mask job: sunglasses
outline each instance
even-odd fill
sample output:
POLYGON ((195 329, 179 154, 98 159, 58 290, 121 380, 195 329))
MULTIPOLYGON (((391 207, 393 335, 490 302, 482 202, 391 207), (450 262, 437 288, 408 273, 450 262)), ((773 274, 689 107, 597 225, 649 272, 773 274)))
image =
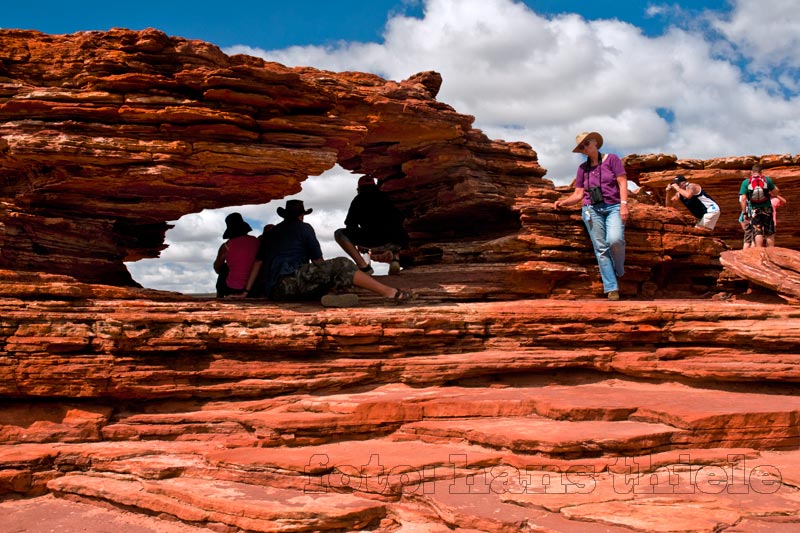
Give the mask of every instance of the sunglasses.
POLYGON ((581 143, 577 146, 581 149, 588 147, 593 139, 586 139, 581 143))

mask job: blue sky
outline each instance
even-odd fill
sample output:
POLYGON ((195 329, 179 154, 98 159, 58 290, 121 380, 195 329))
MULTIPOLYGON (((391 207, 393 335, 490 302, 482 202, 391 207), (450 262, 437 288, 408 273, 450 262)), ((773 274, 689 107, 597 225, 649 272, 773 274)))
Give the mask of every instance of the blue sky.
MULTIPOLYGON (((571 152, 578 131, 602 131, 608 150, 619 154, 668 153, 683 158, 798 153, 800 146, 800 4, 797 0, 618 1, 602 2, 543 0, 439 0, 238 1, 229 3, 167 0, 120 3, 105 1, 6 2, 0 13, 0 27, 34 29, 49 33, 153 27, 170 35, 213 42, 228 54, 245 53, 290 66, 308 66, 332 71, 357 70, 400 81, 419 71, 434 70, 442 73, 443 83, 438 99, 475 118, 475 125, 491 138, 530 143, 555 184, 570 183, 580 158, 571 152)), ((210 266, 221 240, 225 214, 238 209, 256 227, 276 221, 275 208, 283 199, 266 206, 239 206, 185 215, 167 235, 168 247, 159 259, 128 265, 136 279, 147 287, 190 292, 207 292, 214 286, 210 266)), ((308 219, 316 228, 327 258, 342 254, 332 240, 333 231, 342 224, 357 178, 337 166, 321 176, 308 178, 299 197, 316 210, 308 219)))
POLYGON ((81 30, 107 30, 113 27, 125 27, 131 29, 157 28, 171 35, 211 42, 221 47, 244 43, 269 48, 281 48, 292 45, 324 44, 339 40, 372 41, 379 40, 389 13, 399 11, 421 14, 421 5, 407 7, 403 2, 395 0, 351 0, 319 1, 299 0, 279 1, 263 0, 259 1, 241 0, 227 4, 218 1, 140 0, 136 2, 82 1, 52 1, 36 2, 36 9, 31 9, 28 2, 7 2, 0 14, 0 26, 7 28, 35 29, 48 33, 70 33, 81 30))
MULTIPOLYGON (((268 49, 283 48, 294 45, 324 45, 341 41, 380 41, 388 16, 399 13, 417 17, 422 16, 423 3, 415 0, 351 0, 321 1, 317 0, 261 1, 241 0, 231 4, 230 8, 221 10, 221 2, 162 0, 140 0, 134 3, 99 1, 78 1, 43 0, 32 4, 25 2, 6 2, 0 14, 0 26, 4 28, 35 29, 48 33, 70 33, 83 30, 107 30, 113 27, 125 27, 131 29, 157 28, 171 35, 208 41, 223 47, 246 44, 268 49)), ((594 2, 570 0, 526 0, 525 4, 541 14, 550 15, 577 13, 587 19, 614 18, 636 25, 649 35, 657 34, 678 15, 675 7, 679 5, 683 17, 693 16, 705 10, 725 10, 729 4, 727 0, 706 0, 689 2, 663 3, 632 0, 626 1, 594 2), (648 15, 648 6, 665 5, 666 15, 648 15)))

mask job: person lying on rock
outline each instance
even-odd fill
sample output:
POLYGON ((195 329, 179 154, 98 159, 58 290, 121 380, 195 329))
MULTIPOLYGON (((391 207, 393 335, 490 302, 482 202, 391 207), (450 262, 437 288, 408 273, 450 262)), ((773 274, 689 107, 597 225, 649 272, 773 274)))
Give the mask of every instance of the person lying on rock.
POLYGON ((287 200, 285 207, 279 207, 276 212, 284 220, 265 234, 246 287, 246 293, 251 290, 261 268, 266 268, 264 293, 269 299, 282 301, 315 299, 322 297, 322 305, 334 307, 346 307, 358 304, 358 296, 352 293, 343 292, 355 285, 398 303, 403 303, 417 298, 414 293, 382 284, 367 274, 359 270, 354 262, 342 257, 327 260, 323 259, 321 248, 313 227, 304 221, 304 216, 311 213, 314 209, 305 209, 302 200, 287 200))
POLYGON ((258 251, 260 242, 258 238, 248 234, 253 228, 245 221, 240 213, 231 213, 225 218, 226 228, 222 238, 226 240, 219 248, 213 267, 218 276, 216 285, 217 297, 221 298, 238 295, 244 295, 247 282, 258 251))
POLYGON ((345 221, 346 228, 337 229, 334 234, 335 240, 350 257, 354 260, 361 271, 371 275, 374 271, 361 255, 358 250, 369 250, 374 260, 377 256, 372 254, 386 254, 390 264, 389 275, 399 274, 401 269, 399 251, 408 246, 408 236, 403 227, 403 217, 393 204, 386 193, 380 190, 371 177, 363 176, 358 180, 357 193, 350 205, 345 221))
POLYGON ((684 175, 677 175, 667 187, 666 205, 671 208, 679 199, 698 220, 695 227, 709 230, 713 230, 720 217, 721 212, 718 204, 704 191, 700 185, 688 182, 684 175), (674 192, 674 195, 670 196, 670 191, 674 192))

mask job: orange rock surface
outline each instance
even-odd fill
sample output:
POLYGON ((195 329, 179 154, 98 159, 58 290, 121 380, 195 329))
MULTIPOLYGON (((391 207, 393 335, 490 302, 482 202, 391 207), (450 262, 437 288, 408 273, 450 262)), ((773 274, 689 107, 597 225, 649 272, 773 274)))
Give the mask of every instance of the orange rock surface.
MULTIPOLYGON (((123 262, 159 255, 169 220, 207 208, 266 202, 299 192, 303 180, 338 165, 374 177, 406 214, 419 278, 464 288, 450 293, 463 299, 585 295, 599 292, 597 269, 576 211, 555 211, 551 204, 560 194, 544 176, 535 151, 523 143, 491 140, 471 125, 474 119, 435 99, 442 79, 434 72, 419 73, 399 83, 363 73, 335 73, 306 68, 289 68, 247 56, 227 56, 209 43, 169 37, 155 30, 117 30, 57 36, 18 30, 0 30, 4 56, 0 70, 0 267, 69 275, 86 282, 120 285, 134 284, 123 262)), ((713 237, 691 227, 687 213, 655 206, 646 185, 661 193, 660 184, 688 165, 668 156, 629 156, 624 159, 632 178, 644 186, 632 201, 632 219, 627 229, 628 271, 622 286, 626 294, 694 296, 715 290, 720 271, 719 253, 737 239, 730 217, 713 237)), ((755 157, 691 163, 692 178, 713 189, 722 178, 735 181, 755 157)), ((790 191, 799 170, 795 158, 760 158, 784 189, 790 191)), ((780 224, 793 228, 796 218, 789 211, 780 224)), ((732 213, 727 197, 722 211, 732 213)))
POLYGON ((0 499, 0 511, 26 524, 69 525, 76 515, 94 519, 94 510, 74 501, 118 507, 108 520, 139 523, 144 531, 187 531, 196 527, 231 531, 422 530, 535 531, 716 531, 747 523, 750 530, 798 527, 800 376, 800 320, 795 306, 738 300, 523 300, 479 303, 449 302, 439 298, 400 307, 365 298, 362 307, 328 310, 317 305, 205 300, 140 290, 85 284, 66 278, 2 271, 0 379, 0 499), (149 516, 169 517, 179 522, 151 523, 149 516))
POLYGON ((800 315, 797 311, 799 253, 792 250, 798 219, 789 208, 779 219, 778 249, 737 251, 736 184, 757 159, 789 198, 800 169, 793 156, 752 156, 688 162, 666 154, 625 157, 626 168, 641 189, 631 196, 632 220, 626 229, 628 263, 619 303, 591 298, 601 290, 595 260, 576 211, 552 209, 558 195, 529 145, 491 140, 471 127, 472 119, 435 99, 442 78, 428 71, 396 83, 368 74, 292 69, 244 56, 229 57, 210 44, 165 36, 157 30, 94 32, 63 36, 0 29, 0 471, 0 516, 17 530, 122 530, 160 533, 330 531, 589 531, 796 531, 800 523, 800 364, 800 315), (356 309, 325 309, 316 304, 210 300, 135 288, 122 261, 158 255, 169 220, 204 208, 262 202, 299 192, 304 179, 336 165, 377 178, 407 215, 416 265, 391 281, 422 293, 415 303, 400 308, 363 293, 356 309), (723 205, 723 219, 713 235, 695 229, 688 212, 663 207, 664 185, 679 172, 706 187, 723 205))

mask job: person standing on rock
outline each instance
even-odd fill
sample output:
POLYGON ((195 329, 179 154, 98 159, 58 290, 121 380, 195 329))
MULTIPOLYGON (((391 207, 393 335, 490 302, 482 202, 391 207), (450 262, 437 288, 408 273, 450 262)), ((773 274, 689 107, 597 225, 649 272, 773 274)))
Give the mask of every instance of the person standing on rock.
POLYGON ((688 182, 684 175, 677 175, 667 187, 666 206, 670 207, 679 200, 698 220, 695 227, 709 230, 713 230, 720 216, 721 212, 718 204, 704 191, 700 185, 688 182), (671 196, 669 194, 672 190, 675 194, 671 196))
POLYGON ((576 146, 572 152, 586 154, 586 161, 579 166, 576 175, 574 192, 567 198, 555 201, 555 209, 582 201, 582 218, 588 230, 597 259, 604 290, 609 300, 620 300, 618 278, 624 275, 625 248, 624 229, 629 217, 627 201, 628 193, 626 172, 620 158, 614 154, 602 154, 599 150, 603 144, 603 137, 598 132, 583 132, 576 136, 576 146))
POLYGON ((219 248, 213 267, 218 276, 216 287, 218 298, 239 295, 244 295, 245 287, 259 248, 259 238, 248 234, 253 229, 243 218, 240 213, 231 213, 225 218, 226 228, 222 239, 227 239, 219 248))
POLYGON ((762 174, 762 168, 760 164, 755 164, 752 168, 750 175, 741 182, 739 194, 739 200, 742 211, 740 218, 745 224, 745 249, 749 240, 751 247, 773 247, 775 240, 775 220, 773 216, 773 205, 770 198, 779 195, 778 187, 774 184, 770 178, 762 174))
POLYGON ((321 248, 312 226, 304 221, 304 216, 311 213, 312 209, 306 210, 301 200, 288 200, 284 208, 280 207, 276 211, 284 220, 266 233, 245 290, 251 291, 261 268, 266 268, 264 292, 268 298, 275 300, 303 300, 320 298, 323 305, 333 307, 348 307, 358 304, 357 294, 343 292, 354 285, 390 299, 396 303, 404 303, 416 298, 414 293, 382 284, 367 274, 359 270, 355 263, 346 258, 340 257, 328 260, 323 259, 321 248))

